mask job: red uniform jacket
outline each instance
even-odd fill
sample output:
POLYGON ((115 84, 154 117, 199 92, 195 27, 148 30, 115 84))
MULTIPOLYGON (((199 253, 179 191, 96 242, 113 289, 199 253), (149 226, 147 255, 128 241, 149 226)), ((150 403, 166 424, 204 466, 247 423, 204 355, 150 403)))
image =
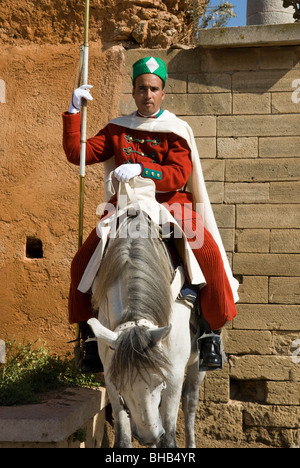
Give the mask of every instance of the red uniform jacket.
MULTIPOLYGON (((181 192, 188 180, 192 170, 192 165, 189 146, 184 139, 172 133, 161 133, 155 134, 137 130, 133 130, 113 124, 109 124, 95 136, 87 140, 86 151, 86 164, 89 165, 106 161, 114 156, 116 168, 125 163, 140 163, 143 168, 141 176, 153 179, 156 185, 158 202, 181 203, 191 203, 192 197, 190 193, 181 192)), ((68 161, 79 166, 80 160, 80 114, 72 115, 65 113, 63 117, 64 130, 63 135, 63 145, 68 161)))

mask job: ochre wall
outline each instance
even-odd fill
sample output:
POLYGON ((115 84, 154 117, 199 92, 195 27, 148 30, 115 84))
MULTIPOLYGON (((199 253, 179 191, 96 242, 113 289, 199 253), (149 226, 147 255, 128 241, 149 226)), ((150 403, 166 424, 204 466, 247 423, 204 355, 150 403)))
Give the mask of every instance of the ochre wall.
MULTIPOLYGON (((65 343, 74 337, 73 327, 68 326, 67 304, 70 262, 77 249, 79 178, 79 168, 70 165, 66 160, 62 146, 62 112, 67 110, 70 102, 79 56, 77 46, 34 46, 3 47, 0 62, 0 78, 5 84, 0 105, 1 142, 0 147, 1 200, 0 215, 0 247, 1 255, 0 282, 1 286, 0 305, 0 338, 6 340, 14 337, 19 341, 40 338, 59 353, 71 348, 65 343), (26 257, 26 241, 29 236, 43 241, 43 258, 33 259, 26 257)), ((91 137, 104 126, 108 120, 118 115, 120 85, 124 57, 118 45, 104 52, 100 43, 94 43, 90 55, 90 80, 95 86, 93 93, 96 103, 89 109, 88 122, 88 132, 91 137)), ((96 223, 96 205, 102 201, 103 170, 99 167, 86 169, 85 238, 96 223)))

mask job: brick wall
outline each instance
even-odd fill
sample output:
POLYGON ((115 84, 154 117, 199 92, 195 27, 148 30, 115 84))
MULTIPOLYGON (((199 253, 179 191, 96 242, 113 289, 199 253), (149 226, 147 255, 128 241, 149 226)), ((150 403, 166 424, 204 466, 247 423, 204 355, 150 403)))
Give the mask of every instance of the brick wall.
MULTIPOLYGON (((198 440, 205 436, 235 442, 252 441, 273 446, 292 446, 300 443, 299 421, 300 413, 300 363, 297 357, 300 335, 300 263, 299 259, 300 233, 300 147, 299 124, 300 102, 300 46, 276 46, 260 47, 255 44, 246 48, 199 48, 188 50, 154 51, 168 63, 169 77, 165 107, 190 123, 194 131, 213 208, 235 276, 240 280, 238 316, 226 329, 224 336, 229 362, 221 372, 208 375, 202 390, 197 429, 198 440)), ((127 113, 134 109, 130 95, 130 81, 127 77, 120 112, 127 113)), ((152 50, 126 51, 125 57, 128 70, 134 61, 142 56, 153 55, 152 50)))

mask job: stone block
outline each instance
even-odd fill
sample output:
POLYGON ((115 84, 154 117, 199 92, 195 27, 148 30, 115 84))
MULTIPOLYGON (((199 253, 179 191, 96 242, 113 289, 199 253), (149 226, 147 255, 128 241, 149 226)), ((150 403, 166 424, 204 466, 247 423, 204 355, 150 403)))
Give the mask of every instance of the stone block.
POLYGON ((232 229, 220 228, 219 230, 223 243, 224 247, 227 252, 233 252, 234 250, 234 241, 235 231, 232 227, 232 229))
POLYGON ((240 275, 263 276, 300 276, 300 255, 292 254, 275 254, 253 253, 235 253, 233 261, 233 266, 234 274, 240 275))
POLYGON ((216 117, 212 116, 185 116, 181 118, 186 121, 191 127, 193 131, 195 137, 215 137, 216 135, 216 117))
POLYGON ((296 229, 271 229, 270 246, 270 252, 275 253, 299 253, 300 237, 300 230, 296 229))
MULTIPOLYGON (((269 281, 269 303, 286 304, 300 304, 300 277, 271 277, 269 281)), ((300 323, 299 328, 300 330, 300 323)))
POLYGON ((269 158, 293 158, 300 157, 300 137, 279 137, 265 137, 259 138, 259 156, 269 158))
POLYGON ((169 111, 181 116, 186 115, 216 115, 229 114, 231 111, 231 95, 227 93, 223 94, 195 94, 191 95, 171 94, 167 94, 164 103, 165 106, 169 111))
POLYGON ((195 423, 195 431, 200 440, 201 435, 210 439, 222 441, 226 440, 235 441, 234 446, 238 446, 239 441, 243 439, 244 435, 243 430, 243 414, 242 407, 239 403, 230 401, 227 403, 215 403, 210 401, 208 404, 202 403, 200 404, 195 423))
POLYGON ((218 138, 217 143, 217 152, 218 158, 231 158, 229 159, 238 158, 242 159, 257 158, 258 156, 258 138, 254 137, 245 138, 234 137, 230 138, 218 138))
POLYGON ((233 329, 252 330, 271 330, 294 331, 299 332, 300 314, 300 307, 297 305, 284 305, 262 304, 237 304, 238 315, 233 322, 233 329))
POLYGON ((235 379, 242 380, 262 380, 285 381, 289 381, 290 377, 290 371, 293 366, 295 366, 289 356, 252 355, 236 356, 232 355, 229 360, 230 368, 230 376, 235 379))
MULTIPOLYGON (((202 52, 203 56, 201 67, 202 72, 227 72, 232 73, 232 71, 247 70, 258 70, 259 50, 254 48, 250 49, 238 48, 240 49, 229 48, 225 51, 221 49, 212 48, 202 52), (247 59, 245 60, 246 55, 247 59)), ((211 31, 214 41, 216 38, 216 31, 215 29, 211 31)), ((209 31, 200 31, 199 31, 201 35, 207 35, 209 31)), ((225 32, 227 31, 223 28, 220 28, 225 32)))
POLYGON ((247 115, 243 116, 218 116, 218 137, 256 137, 279 136, 277 135, 286 136, 297 136, 299 132, 299 117, 296 115, 247 115))
MULTIPOLYGON (((298 23, 292 23, 288 24, 276 24, 248 25, 243 27, 199 29, 198 44, 200 47, 220 50, 221 55, 224 48, 234 51, 248 47, 252 53, 257 50, 259 55, 259 48, 265 46, 290 46, 293 44, 298 45, 300 41, 298 23)), ((231 63, 231 69, 242 69, 242 63, 245 69, 252 70, 258 67, 257 62, 248 64, 244 57, 245 56, 245 48, 240 56, 241 65, 237 63, 235 68, 231 63)), ((251 54, 249 54, 251 59, 251 54)))
POLYGON ((254 93, 283 92, 288 92, 292 93, 293 89, 292 86, 293 81, 300 78, 297 70, 259 70, 261 71, 241 72, 235 73, 232 78, 232 87, 234 92, 250 93, 254 93))
POLYGON ((293 102, 292 98, 292 94, 291 90, 288 92, 276 93, 272 93, 272 113, 275 114, 299 114, 299 103, 293 102))
POLYGON ((211 158, 213 159, 216 158, 216 139, 214 138, 196 138, 196 143, 200 159, 204 159, 211 158))
POLYGON ((240 298, 239 303, 255 304, 259 303, 261 304, 268 303, 268 276, 243 276, 242 282, 239 287, 238 293, 240 298))
POLYGON ((225 161, 221 161, 216 159, 212 160, 213 159, 202 159, 201 162, 205 181, 224 181, 225 165, 225 161))
POLYGON ((231 182, 240 182, 244 181, 251 182, 262 182, 295 180, 299 180, 300 176, 300 166, 298 158, 288 158, 284 159, 278 159, 272 160, 272 159, 238 160, 228 160, 226 166, 226 181, 231 182))
POLYGON ((203 93, 218 93, 231 92, 231 75, 224 73, 202 73, 195 75, 188 74, 188 93, 192 94, 203 93))
POLYGON ((286 228, 284 229, 293 228, 300 228, 300 212, 299 205, 295 204, 288 205, 286 204, 270 204, 258 205, 253 204, 249 205, 237 205, 237 228, 286 228))
POLYGON ((236 250, 238 253, 243 252, 250 252, 254 253, 257 252, 265 253, 269 252, 270 234, 270 230, 264 229, 238 229, 236 232, 236 250))
POLYGON ((233 114, 239 115, 240 114, 267 114, 271 113, 271 94, 269 93, 260 94, 256 93, 243 93, 239 94, 233 94, 233 114))
POLYGON ((300 406, 300 386, 299 382, 275 382, 271 381, 266 383, 266 403, 270 405, 279 405, 300 406))
POLYGON ((225 334, 224 344, 226 352, 231 355, 234 354, 243 354, 243 355, 247 354, 251 355, 252 354, 258 355, 260 354, 265 355, 272 354, 272 333, 268 331, 259 331, 237 330, 227 330, 225 334))
POLYGON ((233 203, 237 204, 246 203, 265 203, 269 202, 269 183, 225 183, 225 203, 233 203))
POLYGON ((204 400, 207 404, 207 402, 212 402, 227 403, 229 400, 229 382, 228 367, 228 363, 221 372, 213 373, 208 373, 203 383, 204 387, 204 400))
POLYGON ((188 95, 187 99, 188 105, 188 110, 187 114, 204 115, 226 115, 231 114, 232 98, 230 93, 218 93, 212 94, 208 94, 188 95))
MULTIPOLYGON (((300 181, 293 181, 291 182, 271 182, 270 184, 269 203, 299 203, 300 199, 300 181)), ((299 163, 300 166, 300 160, 299 163)))
POLYGON ((168 78, 165 89, 167 94, 186 94, 187 92, 187 73, 168 73, 168 78))
POLYGON ((244 424, 247 426, 254 427, 259 426, 273 428, 299 428, 300 408, 292 408, 292 411, 290 406, 264 406, 262 405, 258 406, 254 404, 249 404, 249 407, 245 409, 244 416, 244 424))
POLYGON ((282 53, 282 47, 273 45, 273 47, 262 47, 260 51, 260 55, 259 68, 262 70, 277 70, 281 69, 286 70, 291 70, 294 66, 295 48, 286 46, 284 49, 284 53, 282 53), (280 57, 280 60, 277 58, 280 57))
POLYGON ((235 227, 235 207, 232 205, 213 205, 213 210, 216 220, 217 224, 219 228, 231 228, 235 227))
POLYGON ((209 198, 211 203, 223 203, 224 199, 224 183, 222 182, 215 182, 209 181, 207 182, 206 183, 206 187, 208 192, 209 198))
MULTIPOLYGON (((69 438, 79 429, 84 428, 86 434, 88 433, 88 429, 93 423, 93 442, 90 438, 90 448, 101 447, 102 438, 104 430, 105 412, 105 407, 107 403, 106 389, 95 390, 79 388, 63 389, 58 395, 54 392, 50 393, 48 399, 43 403, 32 405, 9 407, 0 407, 0 448, 2 443, 26 444, 27 447, 33 444, 50 445, 69 448, 69 438), (103 419, 98 421, 98 415, 102 412, 103 419)), ((87 449, 87 441, 84 445, 87 449)))

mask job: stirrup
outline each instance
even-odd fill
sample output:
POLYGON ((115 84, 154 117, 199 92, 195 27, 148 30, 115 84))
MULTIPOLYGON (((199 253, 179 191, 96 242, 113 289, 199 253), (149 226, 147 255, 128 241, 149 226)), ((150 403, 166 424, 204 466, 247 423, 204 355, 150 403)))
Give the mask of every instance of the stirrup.
POLYGON ((224 365, 227 361, 227 358, 224 349, 223 341, 221 336, 213 332, 207 334, 205 333, 197 340, 199 359, 199 372, 204 372, 218 370, 223 370, 224 365), (215 353, 220 359, 219 365, 209 365, 205 362, 204 355, 204 351, 205 341, 209 338, 211 338, 212 345, 214 348, 215 353), (215 349, 217 345, 218 349, 215 349))

